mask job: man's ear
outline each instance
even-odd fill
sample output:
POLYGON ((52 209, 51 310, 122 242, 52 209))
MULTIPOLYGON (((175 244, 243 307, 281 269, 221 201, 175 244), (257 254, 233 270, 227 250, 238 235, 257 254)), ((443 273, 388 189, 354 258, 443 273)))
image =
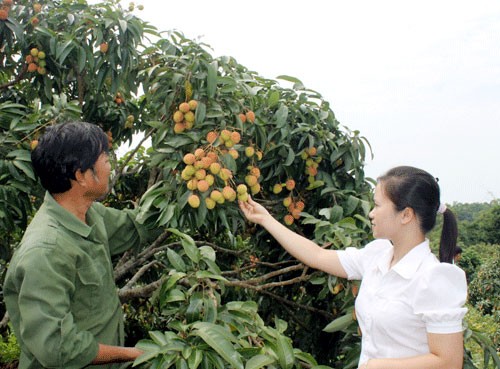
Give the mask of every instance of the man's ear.
POLYGON ((415 220, 415 213, 413 209, 409 207, 406 207, 402 212, 402 224, 406 224, 410 223, 414 218, 415 220))
POLYGON ((75 173, 75 181, 79 184, 85 187, 86 183, 85 173, 80 170, 82 169, 78 169, 75 173))

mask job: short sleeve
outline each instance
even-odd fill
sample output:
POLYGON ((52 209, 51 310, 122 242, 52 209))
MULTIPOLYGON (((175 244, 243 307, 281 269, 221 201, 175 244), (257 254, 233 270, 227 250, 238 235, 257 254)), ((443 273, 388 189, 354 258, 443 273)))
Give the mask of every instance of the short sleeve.
POLYGON ((362 279, 368 266, 380 258, 379 257, 380 253, 384 253, 388 252, 393 248, 389 241, 385 240, 376 240, 369 243, 363 248, 359 249, 352 247, 347 248, 344 250, 338 250, 337 252, 340 262, 346 273, 349 280, 358 280, 362 279))
POLYGON ((461 269, 454 265, 446 263, 439 263, 428 268, 420 279, 415 292, 414 308, 414 312, 422 317, 428 333, 447 334, 460 332, 463 330, 462 325, 462 320, 468 310, 464 307, 467 296, 467 285, 465 274, 461 269))

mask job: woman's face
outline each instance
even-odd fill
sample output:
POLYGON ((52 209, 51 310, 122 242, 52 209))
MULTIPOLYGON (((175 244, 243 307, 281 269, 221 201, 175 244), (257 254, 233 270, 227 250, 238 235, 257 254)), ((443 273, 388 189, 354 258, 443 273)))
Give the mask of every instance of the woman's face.
POLYGON ((393 240, 395 235, 399 230, 401 223, 401 212, 396 211, 394 204, 387 196, 383 188, 383 184, 378 183, 375 189, 374 196, 374 207, 369 214, 371 220, 373 236, 377 238, 393 240))

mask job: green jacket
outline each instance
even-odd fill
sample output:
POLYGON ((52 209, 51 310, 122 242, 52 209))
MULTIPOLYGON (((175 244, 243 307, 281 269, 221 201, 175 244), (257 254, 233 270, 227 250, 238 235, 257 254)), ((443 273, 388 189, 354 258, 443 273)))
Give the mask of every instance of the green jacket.
MULTIPOLYGON (((4 300, 21 348, 19 369, 36 368, 82 368, 90 364, 97 354, 99 343, 111 345, 124 345, 123 315, 114 281, 111 256, 141 244, 141 230, 136 223, 133 211, 108 208, 99 203, 93 203, 87 214, 87 225, 58 204, 51 195, 47 193, 44 202, 27 228, 23 238, 10 263, 4 285, 4 300)), ((120 365, 104 365, 91 368, 114 368, 120 365)))

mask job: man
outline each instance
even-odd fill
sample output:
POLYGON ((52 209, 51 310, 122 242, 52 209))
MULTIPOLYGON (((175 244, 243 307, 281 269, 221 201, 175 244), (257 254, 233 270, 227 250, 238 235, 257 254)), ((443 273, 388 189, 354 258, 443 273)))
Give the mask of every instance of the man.
POLYGON ((119 363, 135 360, 142 352, 136 348, 124 347, 123 315, 113 277, 112 256, 133 247, 138 247, 143 239, 141 227, 136 223, 133 211, 108 208, 95 201, 108 193, 110 167, 107 135, 97 125, 81 122, 68 122, 48 128, 32 154, 33 167, 43 186, 47 191, 42 205, 26 230, 20 245, 10 263, 4 285, 4 298, 21 350, 19 368, 82 368, 92 364, 94 368, 117 368, 119 363))

